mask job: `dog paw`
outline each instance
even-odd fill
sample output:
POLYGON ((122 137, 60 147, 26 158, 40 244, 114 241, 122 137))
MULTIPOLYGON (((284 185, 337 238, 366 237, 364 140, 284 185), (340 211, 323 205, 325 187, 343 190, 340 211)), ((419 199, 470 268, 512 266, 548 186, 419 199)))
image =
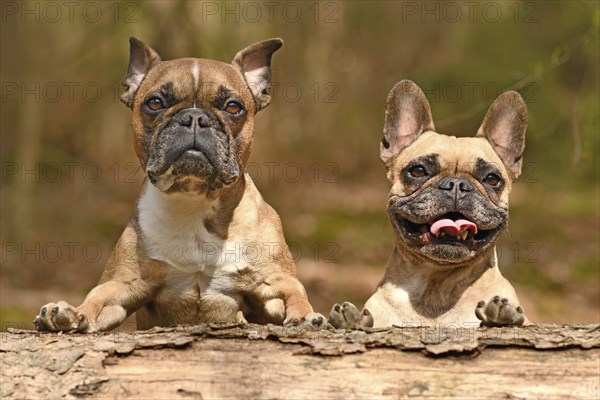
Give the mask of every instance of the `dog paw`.
POLYGON ((63 331, 69 331, 86 332, 89 326, 88 319, 84 313, 79 311, 74 307, 63 301, 59 301, 58 303, 49 303, 41 307, 39 315, 37 315, 33 322, 37 331, 50 331, 54 332, 63 331))
POLYGON ((289 317, 284 321, 283 325, 289 327, 303 327, 309 329, 315 330, 322 329, 326 329, 328 321, 322 314, 312 312, 303 317, 289 317))
POLYGON ((323 329, 327 328, 328 322, 326 317, 319 313, 312 312, 305 316, 302 324, 305 328, 316 330, 323 329))
POLYGON ((478 303, 476 308, 475 313, 478 319, 481 320, 481 326, 495 327, 506 326, 522 326, 525 320, 521 306, 515 308, 507 298, 502 298, 499 296, 494 296, 489 302, 481 301, 478 303))
POLYGON ((329 317, 329 321, 336 329, 361 329, 367 327, 373 327, 374 321, 370 312, 366 309, 363 309, 361 313, 356 306, 349 302, 345 302, 341 305, 336 303, 331 310, 329 317))

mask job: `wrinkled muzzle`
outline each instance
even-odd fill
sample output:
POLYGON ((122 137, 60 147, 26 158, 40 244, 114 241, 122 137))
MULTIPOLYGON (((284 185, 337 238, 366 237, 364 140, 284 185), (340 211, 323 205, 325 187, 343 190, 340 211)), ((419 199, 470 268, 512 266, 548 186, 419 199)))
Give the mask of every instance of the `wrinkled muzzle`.
POLYGON ((443 178, 439 183, 407 197, 391 196, 388 205, 388 212, 398 239, 422 255, 440 262, 462 262, 473 258, 493 244, 500 233, 506 228, 508 221, 508 210, 493 203, 471 185, 467 186, 467 182, 455 178, 457 184, 449 189, 446 185, 449 179, 443 178))
POLYGON ((209 111, 197 108, 188 108, 180 111, 171 118, 163 127, 159 127, 152 139, 151 153, 148 159, 146 171, 150 181, 161 190, 165 191, 189 178, 195 178, 204 182, 208 188, 213 190, 227 186, 236 181, 240 175, 240 167, 236 157, 232 136, 226 127, 209 111))

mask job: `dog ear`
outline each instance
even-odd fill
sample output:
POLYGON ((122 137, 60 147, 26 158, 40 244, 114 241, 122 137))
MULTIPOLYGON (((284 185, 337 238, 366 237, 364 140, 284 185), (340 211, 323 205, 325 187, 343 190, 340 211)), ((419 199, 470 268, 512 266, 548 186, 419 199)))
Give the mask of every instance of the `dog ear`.
POLYGON ((486 114, 476 136, 486 138, 490 143, 506 167, 513 180, 517 178, 521 174, 522 158, 525 146, 525 133, 527 125, 527 108, 525 102, 519 93, 515 91, 507 91, 499 96, 492 104, 486 114))
POLYGON ((383 138, 380 145, 380 156, 386 165, 419 137, 424 131, 434 131, 434 126, 429 103, 421 89, 413 82, 409 80, 402 80, 394 86, 387 97, 386 106, 383 138))
POLYGON ((160 56, 150 47, 141 41, 133 37, 130 37, 130 57, 127 75, 122 85, 125 86, 125 92, 121 95, 120 100, 130 108, 132 108, 135 95, 143 79, 151 68, 161 61, 160 56))
POLYGON ((253 44, 238 52, 231 63, 241 71, 254 97, 257 110, 258 111, 268 106, 271 100, 270 92, 271 86, 271 60, 273 53, 279 49, 283 44, 282 40, 278 38, 274 38, 253 44))

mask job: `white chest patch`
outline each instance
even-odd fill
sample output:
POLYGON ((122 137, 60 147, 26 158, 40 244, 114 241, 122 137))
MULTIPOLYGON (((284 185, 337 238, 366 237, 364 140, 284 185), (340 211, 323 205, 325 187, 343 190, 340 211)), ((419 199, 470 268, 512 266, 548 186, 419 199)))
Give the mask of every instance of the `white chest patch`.
POLYGON ((139 222, 149 257, 166 263, 181 272, 196 275, 200 278, 212 277, 210 286, 215 286, 222 290, 231 286, 231 275, 248 266, 244 261, 243 257, 239 257, 236 243, 232 241, 225 241, 206 230, 205 219, 215 212, 215 208, 218 204, 218 200, 209 200, 199 195, 179 194, 165 194, 147 182, 138 205, 139 222))

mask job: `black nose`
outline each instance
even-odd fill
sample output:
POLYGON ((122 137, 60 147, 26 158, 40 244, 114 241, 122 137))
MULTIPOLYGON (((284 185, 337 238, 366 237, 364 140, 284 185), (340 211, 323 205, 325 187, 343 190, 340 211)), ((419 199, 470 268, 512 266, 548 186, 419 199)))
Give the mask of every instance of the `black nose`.
POLYGON ((191 128, 193 130, 196 128, 206 128, 210 127, 215 117, 207 111, 203 109, 194 108, 192 109, 186 109, 179 112, 175 117, 177 122, 181 125, 185 127, 191 128))
POLYGON ((470 192, 474 190, 473 186, 468 180, 464 178, 454 177, 451 176, 443 178, 438 185, 439 190, 458 192, 458 191, 463 192, 470 192))

